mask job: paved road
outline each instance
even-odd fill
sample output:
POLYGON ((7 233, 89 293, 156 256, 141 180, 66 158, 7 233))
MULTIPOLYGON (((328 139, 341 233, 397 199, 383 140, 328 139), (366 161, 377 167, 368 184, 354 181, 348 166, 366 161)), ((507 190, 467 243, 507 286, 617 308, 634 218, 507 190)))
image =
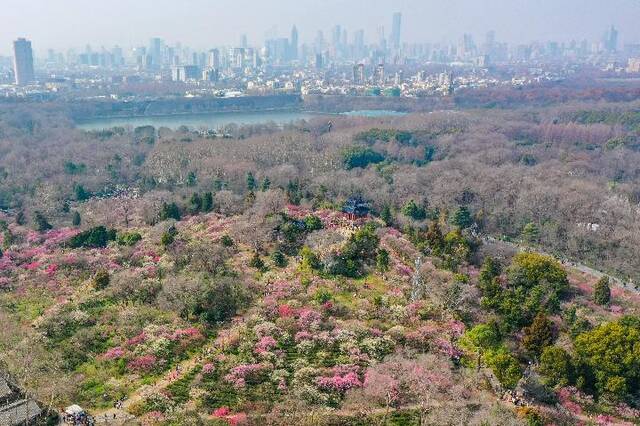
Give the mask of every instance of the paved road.
MULTIPOLYGON (((640 295, 640 287, 636 283, 625 281, 617 277, 604 273, 583 264, 565 260, 561 260, 564 265, 586 274, 599 278, 607 275, 613 283, 626 290, 640 295)), ((487 236, 482 237, 483 242, 506 246, 513 248, 519 251, 532 251, 556 258, 556 256, 545 252, 539 249, 505 241, 499 240, 493 237, 487 236)))

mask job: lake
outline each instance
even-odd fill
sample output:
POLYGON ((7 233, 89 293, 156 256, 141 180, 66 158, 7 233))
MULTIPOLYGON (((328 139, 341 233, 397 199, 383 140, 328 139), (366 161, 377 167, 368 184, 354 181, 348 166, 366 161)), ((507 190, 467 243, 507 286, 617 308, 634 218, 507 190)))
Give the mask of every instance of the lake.
MULTIPOLYGON (((185 126, 196 129, 201 128, 214 129, 234 123, 240 125, 247 125, 271 122, 282 125, 301 120, 306 120, 315 116, 326 115, 316 113, 300 111, 261 111, 259 112, 223 112, 200 114, 189 114, 158 116, 107 118, 99 118, 78 123, 77 127, 86 131, 101 130, 116 127, 137 127, 150 125, 157 128, 164 127, 175 129, 181 126, 185 126)), ((406 114, 393 111, 381 110, 364 110, 344 113, 340 115, 371 117, 401 116, 406 114)))
POLYGON ((246 125, 273 122, 283 125, 299 120, 311 118, 313 114, 300 111, 263 111, 259 112, 223 112, 200 114, 187 114, 160 116, 128 117, 114 118, 99 118, 78 123, 77 127, 84 130, 99 130, 116 127, 135 127, 151 125, 157 128, 164 127, 175 129, 181 126, 185 126, 196 129, 200 128, 215 129, 233 123, 240 125, 246 125))

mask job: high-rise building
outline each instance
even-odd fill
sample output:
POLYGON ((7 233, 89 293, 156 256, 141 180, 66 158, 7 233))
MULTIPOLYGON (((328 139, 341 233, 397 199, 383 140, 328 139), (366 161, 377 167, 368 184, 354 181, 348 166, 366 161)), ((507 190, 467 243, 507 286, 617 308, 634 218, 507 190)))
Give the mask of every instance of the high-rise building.
POLYGON ((31 42, 23 38, 20 38, 14 42, 14 63, 15 81, 17 85, 27 85, 35 80, 32 49, 31 42))
POLYGON ((209 68, 220 69, 220 51, 217 49, 213 49, 209 51, 208 60, 207 64, 209 68))
POLYGON ((342 34, 342 29, 340 25, 336 25, 333 29, 332 34, 332 44, 334 48, 338 48, 340 46, 342 34))
POLYGON ((160 38, 151 38, 150 43, 148 54, 152 57, 151 58, 153 65, 158 67, 163 65, 164 45, 164 41, 160 38))
POLYGON ((399 49, 400 45, 401 37, 401 28, 402 14, 398 12, 393 15, 392 28, 391 39, 392 47, 395 49, 399 49))
POLYGON ((292 60, 297 60, 299 55, 298 49, 299 50, 298 44, 299 46, 299 37, 297 27, 294 25, 291 32, 290 46, 290 50, 289 59, 292 60))
POLYGON ((616 52, 618 43, 618 30, 612 25, 610 29, 607 33, 605 37, 605 42, 604 40, 606 50, 611 53, 616 52))

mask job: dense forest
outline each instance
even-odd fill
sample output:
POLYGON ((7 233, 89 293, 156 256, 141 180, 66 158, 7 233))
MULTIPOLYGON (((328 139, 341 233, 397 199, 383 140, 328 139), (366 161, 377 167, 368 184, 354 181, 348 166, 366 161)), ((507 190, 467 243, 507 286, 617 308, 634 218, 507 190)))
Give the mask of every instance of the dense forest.
POLYGON ((217 132, 195 129, 117 128, 88 132, 75 128, 65 108, 55 104, 17 104, 0 106, 0 366, 51 412, 76 402, 98 419, 147 424, 328 424, 513 425, 634 424, 640 416, 640 297, 634 284, 639 281, 640 147, 640 103, 619 98, 595 102, 586 97, 545 107, 465 109, 380 118, 324 116, 287 125, 228 126, 217 132), (365 213, 354 215, 344 205, 361 205, 365 213))

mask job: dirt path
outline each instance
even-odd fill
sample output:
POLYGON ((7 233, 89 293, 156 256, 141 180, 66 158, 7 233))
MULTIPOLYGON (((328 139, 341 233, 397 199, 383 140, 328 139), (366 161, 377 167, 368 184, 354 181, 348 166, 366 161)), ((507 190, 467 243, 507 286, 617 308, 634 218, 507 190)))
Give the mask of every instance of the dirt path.
POLYGON ((135 417, 128 412, 129 408, 136 403, 141 401, 151 395, 160 393, 164 389, 172 383, 181 378, 195 367, 200 361, 201 353, 183 361, 153 384, 143 386, 137 389, 130 395, 128 399, 124 400, 120 408, 113 408, 103 411, 98 412, 93 416, 97 424, 118 426, 128 424, 132 424, 135 417))

